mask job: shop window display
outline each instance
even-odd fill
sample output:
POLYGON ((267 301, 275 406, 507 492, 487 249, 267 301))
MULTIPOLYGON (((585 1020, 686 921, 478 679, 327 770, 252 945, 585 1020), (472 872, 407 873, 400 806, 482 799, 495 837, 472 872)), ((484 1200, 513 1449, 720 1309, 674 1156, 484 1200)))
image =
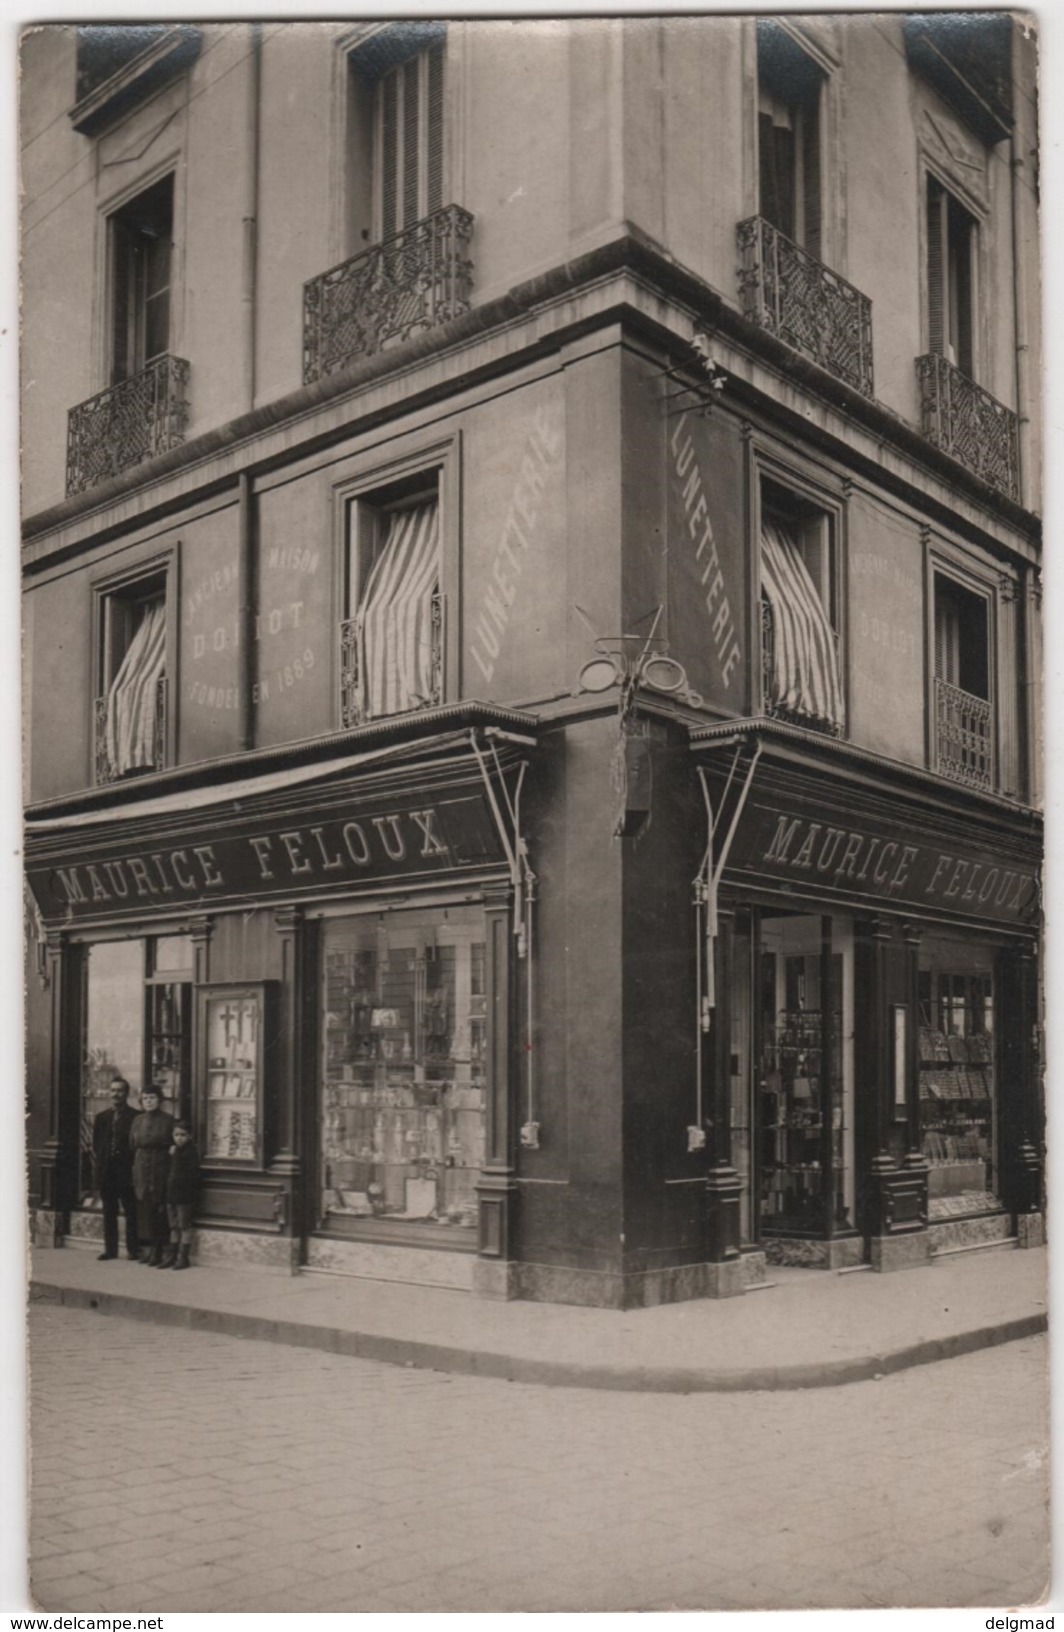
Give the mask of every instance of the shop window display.
POLYGON ((206 1085, 205 1123, 202 1135, 202 1154, 207 1161, 254 1164, 261 1159, 265 1069, 274 1028, 267 1010, 268 986, 261 984, 249 987, 224 985, 200 989, 200 1028, 206 1055, 205 1081, 206 1085))
POLYGON ((920 971, 920 1122, 922 1151, 929 1165, 929 1217, 935 1220, 996 1209, 995 1108, 994 1013, 992 977, 988 971, 954 971, 938 968, 920 971))
POLYGON ((323 1181, 322 1220, 376 1231, 396 1225, 472 1231, 477 1219, 475 1184, 484 1159, 486 1024, 484 917, 476 908, 450 908, 427 914, 399 912, 326 921, 324 936, 323 1181))

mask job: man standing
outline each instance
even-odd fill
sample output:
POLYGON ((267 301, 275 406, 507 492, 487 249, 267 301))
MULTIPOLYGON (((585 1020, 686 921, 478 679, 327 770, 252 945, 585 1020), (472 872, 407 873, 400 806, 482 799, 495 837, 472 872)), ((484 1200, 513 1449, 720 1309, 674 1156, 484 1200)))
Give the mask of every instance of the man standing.
POLYGON ((128 1104, 129 1085, 121 1076, 115 1076, 110 1085, 111 1109, 100 1112, 94 1118, 92 1140, 95 1187, 102 1201, 104 1236, 104 1250, 99 1256, 102 1261, 118 1258, 118 1219, 120 1206, 124 1215, 127 1256, 135 1261, 139 1250, 136 1201, 133 1186, 133 1154, 130 1142, 130 1132, 136 1114, 128 1104))

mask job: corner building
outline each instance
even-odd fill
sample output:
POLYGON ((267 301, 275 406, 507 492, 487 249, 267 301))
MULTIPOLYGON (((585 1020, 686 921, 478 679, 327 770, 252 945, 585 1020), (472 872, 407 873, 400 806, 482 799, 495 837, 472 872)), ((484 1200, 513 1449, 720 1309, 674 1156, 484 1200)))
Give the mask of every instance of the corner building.
POLYGON ((62 1246, 98 1239, 87 1135, 115 1071, 191 1117, 204 1162, 197 1256, 452 1286, 474 1293, 622 1307, 744 1291, 774 1263, 902 1269, 963 1245, 1043 1239, 1039 976, 1039 324, 1034 39, 1011 15, 865 16, 44 28, 23 39, 24 525, 29 1161, 34 1240, 62 1246))

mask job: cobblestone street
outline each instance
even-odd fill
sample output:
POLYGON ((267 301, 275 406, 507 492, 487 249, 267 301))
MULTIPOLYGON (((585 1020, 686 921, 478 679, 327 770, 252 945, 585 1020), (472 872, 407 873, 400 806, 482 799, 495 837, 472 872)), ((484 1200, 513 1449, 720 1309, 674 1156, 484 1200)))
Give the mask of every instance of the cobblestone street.
POLYGON ((803 1393, 667 1396, 547 1388, 437 1374, 50 1307, 31 1310, 33 1458, 32 1591, 44 1610, 438 1611, 952 1605, 1017 1605, 1035 1600, 1047 1584, 1046 1341, 1037 1337, 875 1381, 803 1393))

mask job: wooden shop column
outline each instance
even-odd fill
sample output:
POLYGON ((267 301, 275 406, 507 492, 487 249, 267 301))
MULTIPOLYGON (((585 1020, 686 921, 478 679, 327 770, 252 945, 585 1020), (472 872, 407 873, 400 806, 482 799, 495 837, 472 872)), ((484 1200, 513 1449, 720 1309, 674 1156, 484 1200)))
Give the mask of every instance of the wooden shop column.
POLYGON ((729 912, 720 912, 714 950, 714 980, 716 1004, 702 1056, 703 1082, 703 1103, 708 1109, 710 1162, 706 1183, 706 1256, 710 1269, 707 1290, 711 1296, 730 1296, 745 1290, 740 1263, 740 1210, 741 1182, 732 1162, 731 1121, 731 1073, 732 1019, 730 1008, 734 951, 734 915, 729 912))
POLYGON ((859 1119, 864 1191, 862 1212, 872 1267, 883 1272, 930 1263, 930 1240, 927 1230, 927 1177, 923 1164, 910 1165, 914 1060, 911 1037, 919 1018, 914 1006, 913 946, 907 942, 903 950, 897 943, 893 921, 875 917, 855 923, 855 1077, 860 1092, 859 1119), (895 1068, 899 1048, 905 1091, 897 1092, 895 1068), (904 1036, 899 1032, 898 1010, 904 1015, 904 1036))
POLYGON ((304 1027, 307 929, 303 907, 296 905, 278 908, 274 914, 281 950, 281 1030, 282 1064, 274 1106, 270 1108, 272 1153, 267 1169, 278 1185, 274 1201, 275 1220, 281 1233, 293 1239, 293 1268, 297 1249, 294 1242, 301 1235, 302 1195, 301 1131, 304 1073, 304 1027))
POLYGON ((476 1187, 478 1198, 478 1259, 474 1269, 474 1290, 479 1296, 509 1298, 517 1294, 514 1258, 517 1194, 515 1158, 513 1032, 514 976, 511 921, 511 893, 508 888, 485 896, 485 970, 487 994, 487 1059, 485 1159, 476 1187))
POLYGON ((1045 1239, 1042 1212, 1043 1174, 1042 1170, 1043 1114, 1038 1044, 1038 1014, 1037 960, 1033 948, 1025 945, 1003 949, 998 955, 996 975, 996 1022, 999 1036, 996 1075, 998 1086, 1002 1200, 1016 1216, 1017 1233, 1021 1246, 1043 1245, 1045 1239))
POLYGON ((34 1234, 36 1245, 61 1245, 70 1209, 76 1204, 79 1151, 82 1032, 86 964, 84 947, 70 942, 66 934, 49 928, 46 938, 46 961, 50 999, 50 1066, 48 1112, 48 1130, 40 1163, 40 1208, 34 1234))

